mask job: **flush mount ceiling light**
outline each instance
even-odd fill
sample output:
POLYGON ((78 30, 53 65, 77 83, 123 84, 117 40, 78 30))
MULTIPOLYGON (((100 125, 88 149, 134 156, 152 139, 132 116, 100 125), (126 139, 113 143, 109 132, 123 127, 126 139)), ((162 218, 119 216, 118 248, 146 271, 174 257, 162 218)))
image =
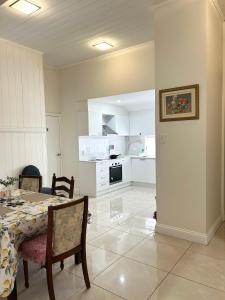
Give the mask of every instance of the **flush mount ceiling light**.
POLYGON ((103 41, 103 42, 98 43, 92 46, 102 51, 105 51, 110 49, 113 48, 113 45, 112 45, 108 43, 103 41))
POLYGON ((19 11, 24 13, 27 14, 31 14, 35 12, 41 8, 41 7, 28 1, 24 0, 18 0, 16 1, 9 6, 12 7, 19 11))

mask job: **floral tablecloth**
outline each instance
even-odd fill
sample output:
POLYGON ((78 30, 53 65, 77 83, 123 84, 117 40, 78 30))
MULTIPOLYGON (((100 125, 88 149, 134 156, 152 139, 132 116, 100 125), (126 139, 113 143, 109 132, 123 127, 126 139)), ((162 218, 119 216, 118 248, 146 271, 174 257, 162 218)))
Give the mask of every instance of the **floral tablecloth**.
MULTIPOLYGON (((8 297, 13 289, 17 271, 19 259, 18 254, 18 249, 23 240, 32 236, 45 232, 47 228, 47 214, 48 206, 62 204, 71 201, 71 199, 59 197, 54 197, 46 195, 46 199, 44 201, 34 202, 25 201, 24 204, 9 208, 12 210, 4 215, 0 215, 0 297, 8 297)), ((23 202, 23 196, 32 193, 35 199, 35 193, 29 191, 19 190, 15 190, 15 198, 22 202, 23 202)), ((6 203, 0 203, 0 211, 2 206, 6 206, 6 203)))

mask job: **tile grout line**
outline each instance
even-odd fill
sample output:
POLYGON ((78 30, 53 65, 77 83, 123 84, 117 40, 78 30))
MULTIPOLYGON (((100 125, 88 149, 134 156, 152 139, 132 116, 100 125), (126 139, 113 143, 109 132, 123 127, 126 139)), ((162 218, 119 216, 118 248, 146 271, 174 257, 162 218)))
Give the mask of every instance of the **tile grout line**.
POLYGON ((180 275, 178 275, 174 273, 170 273, 167 275, 172 275, 176 277, 181 278, 185 280, 189 281, 193 283, 201 285, 210 289, 212 289, 216 291, 223 292, 225 295, 225 291, 224 290, 213 287, 200 282, 195 281, 191 279, 184 277, 180 275))
POLYGON ((102 287, 95 283, 94 282, 95 287, 96 285, 97 287, 102 289, 120 298, 125 300, 129 300, 126 298, 124 298, 124 297, 117 294, 111 291, 107 290, 107 289, 102 287))
POLYGON ((166 279, 171 274, 171 270, 173 270, 173 269, 183 257, 190 248, 192 246, 192 242, 191 244, 184 252, 172 268, 168 271, 167 270, 167 274, 162 280, 156 287, 147 299, 147 300, 151 300, 150 299, 158 288, 161 286, 166 279))
POLYGON ((188 248, 187 246, 187 248, 181 256, 177 261, 173 267, 169 270, 169 273, 173 272, 172 271, 181 260, 185 255, 191 247, 193 244, 192 242, 189 246, 188 248))

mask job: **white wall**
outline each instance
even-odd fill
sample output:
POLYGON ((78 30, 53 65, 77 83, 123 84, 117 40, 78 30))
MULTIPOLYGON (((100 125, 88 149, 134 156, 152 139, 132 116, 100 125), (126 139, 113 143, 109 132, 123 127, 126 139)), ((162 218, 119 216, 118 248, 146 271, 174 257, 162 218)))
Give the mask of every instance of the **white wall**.
MULTIPOLYGON (((156 121, 157 141, 157 201, 159 225, 158 230, 167 228, 170 233, 174 232, 178 233, 182 230, 183 238, 185 233, 200 240, 202 236, 206 239, 208 230, 218 217, 218 204, 220 200, 220 168, 218 164, 220 159, 220 134, 212 131, 220 126, 220 91, 214 91, 220 88, 220 82, 213 87, 209 84, 209 80, 221 80, 218 62, 221 58, 220 41, 220 33, 223 22, 214 20, 214 8, 209 1, 195 0, 173 0, 158 8, 155 15, 156 77, 157 92, 162 89, 199 83, 200 87, 200 119, 191 121, 167 122, 160 123, 158 117, 156 121), (211 57, 214 46, 209 47, 209 43, 215 43, 219 48, 216 54, 219 58, 211 57), (210 160, 212 159, 214 180, 210 182, 210 160), (213 151, 211 147, 216 150, 219 158, 213 158, 213 151), (219 31, 213 40, 211 32, 219 31), (216 122, 215 129, 211 122, 216 122), (210 207, 214 210, 211 216, 210 207), (211 69, 212 64, 216 64, 214 68, 211 69), (211 198, 214 192, 216 198, 211 198), (208 145, 212 142, 216 145, 208 145)), ((157 117, 159 114, 159 107, 156 101, 157 117)))
MULTIPOLYGON (((223 34, 222 19, 214 7, 211 0, 209 2, 207 16, 207 25, 208 23, 207 32, 207 125, 206 132, 207 130, 206 165, 206 188, 207 186, 206 194, 207 198, 206 209, 207 218, 206 219, 206 231, 208 232, 216 220, 221 217, 221 173, 222 167, 221 158, 222 118, 222 83, 223 61, 222 62, 223 55, 222 50, 223 52, 223 34)), ((223 181, 222 185, 224 185, 223 181)))
POLYGON ((61 111, 61 102, 60 93, 61 85, 60 74, 60 70, 47 65, 44 65, 44 78, 45 98, 45 102, 46 112, 49 113, 60 113, 61 111))
POLYGON ((42 175, 46 176, 46 160, 45 137, 45 108, 44 97, 43 74, 43 68, 42 55, 35 51, 18 45, 5 40, 0 39, 0 131, 0 139, 1 143, 0 152, 1 163, 0 174, 0 178, 7 176, 18 175, 22 168, 29 164, 33 164, 40 168, 42 175))
POLYGON ((62 115, 63 129, 62 133, 63 155, 63 174, 67 176, 74 175, 78 181, 78 136, 87 130, 87 123, 81 120, 87 118, 87 100, 91 98, 97 98, 101 97, 145 90, 155 89, 154 62, 154 43, 148 43, 139 47, 135 47, 117 54, 95 59, 73 66, 66 68, 61 71, 62 87, 62 115), (80 113, 78 117, 78 110, 80 113))
POLYGON ((221 108, 222 116, 222 139, 221 143, 222 159, 222 167, 221 186, 222 201, 221 205, 222 211, 222 216, 224 220, 225 212, 225 183, 224 185, 225 179, 225 23, 224 21, 223 28, 223 84, 222 103, 222 110, 221 108))

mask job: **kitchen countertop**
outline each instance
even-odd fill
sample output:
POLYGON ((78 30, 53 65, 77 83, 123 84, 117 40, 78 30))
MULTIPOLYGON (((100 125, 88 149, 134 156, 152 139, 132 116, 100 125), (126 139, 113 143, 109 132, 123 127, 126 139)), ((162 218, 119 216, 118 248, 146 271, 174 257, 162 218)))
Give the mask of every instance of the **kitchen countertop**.
POLYGON ((110 158, 106 159, 108 158, 104 159, 90 160, 80 160, 80 162, 86 162, 95 163, 103 161, 114 161, 126 158, 137 159, 145 160, 146 159, 155 159, 155 157, 148 156, 144 156, 130 155, 126 155, 119 157, 116 159, 108 159, 110 158))

